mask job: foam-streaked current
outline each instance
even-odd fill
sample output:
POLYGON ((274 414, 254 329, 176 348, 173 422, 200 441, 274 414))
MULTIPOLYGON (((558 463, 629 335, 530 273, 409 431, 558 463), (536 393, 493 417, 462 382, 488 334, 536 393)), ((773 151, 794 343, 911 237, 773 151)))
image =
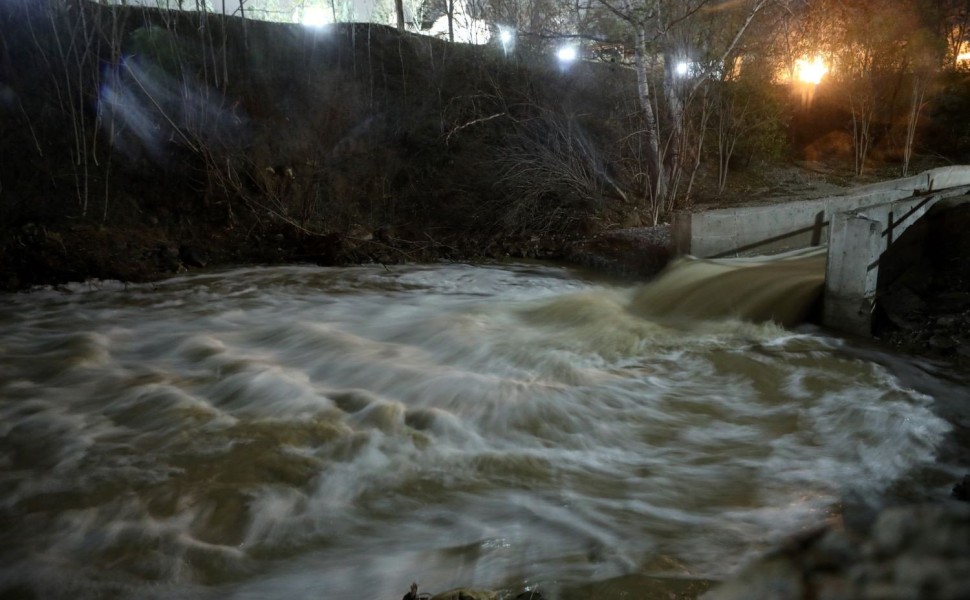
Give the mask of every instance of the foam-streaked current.
POLYGON ((653 320, 650 289, 604 284, 562 267, 523 264, 499 266, 450 265, 324 269, 312 267, 254 268, 184 276, 152 285, 81 287, 2 296, 0 319, 0 591, 38 598, 343 598, 386 600, 401 597, 412 580, 431 592, 458 586, 509 588, 538 585, 544 593, 632 575, 718 579, 777 539, 836 517, 842 494, 876 495, 931 460, 948 427, 929 409, 933 398, 910 389, 884 367, 846 352, 843 342, 813 330, 729 320, 653 320))

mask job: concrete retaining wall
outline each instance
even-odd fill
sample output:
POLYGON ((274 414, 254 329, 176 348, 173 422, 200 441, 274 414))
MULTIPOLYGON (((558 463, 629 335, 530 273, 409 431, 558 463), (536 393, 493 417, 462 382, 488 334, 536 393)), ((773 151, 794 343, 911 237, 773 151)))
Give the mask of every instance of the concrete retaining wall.
POLYGON ((844 194, 816 200, 786 202, 781 204, 713 210, 694 214, 682 212, 675 215, 672 229, 675 251, 700 257, 710 257, 767 254, 814 245, 827 243, 830 235, 830 223, 834 214, 886 203, 948 188, 970 185, 970 166, 955 166, 935 169, 910 177, 858 187, 844 194))
POLYGON ((880 256, 905 230, 918 220, 940 199, 970 193, 970 166, 955 166, 931 170, 914 176, 857 188, 846 194, 817 200, 791 202, 774 205, 725 209, 695 214, 682 213, 676 216, 672 228, 676 252, 702 257, 734 256, 772 253, 815 245, 828 244, 823 320, 825 326, 854 334, 867 335, 871 334, 871 316, 875 306, 880 256))
POLYGON ((875 307, 880 257, 903 232, 925 215, 936 202, 943 198, 966 194, 970 190, 970 186, 964 185, 917 197, 870 206, 853 211, 836 213, 833 218, 826 270, 823 321, 824 326, 855 334, 866 335, 871 334, 872 314, 875 307))

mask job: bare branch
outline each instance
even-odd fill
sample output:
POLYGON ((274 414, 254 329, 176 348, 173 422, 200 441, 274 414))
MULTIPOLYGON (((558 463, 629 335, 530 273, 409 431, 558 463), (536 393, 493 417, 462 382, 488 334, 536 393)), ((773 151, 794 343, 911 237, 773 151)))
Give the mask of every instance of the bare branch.
POLYGON ((508 113, 502 112, 488 116, 472 120, 454 128, 449 132, 445 139, 446 146, 448 144, 452 135, 466 128, 474 125, 492 120, 499 117, 505 116, 508 113))

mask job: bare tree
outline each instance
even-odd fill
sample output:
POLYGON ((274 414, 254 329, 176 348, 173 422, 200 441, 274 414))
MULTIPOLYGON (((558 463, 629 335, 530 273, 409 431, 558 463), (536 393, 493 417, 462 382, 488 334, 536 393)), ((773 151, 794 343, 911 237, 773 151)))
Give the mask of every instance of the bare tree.
POLYGON ((945 56, 947 65, 951 68, 956 68, 960 66, 959 57, 970 34, 970 0, 939 0, 939 5, 941 12, 941 32, 946 44, 945 56))
POLYGON ((839 0, 818 0, 802 15, 803 21, 815 25, 813 31, 819 37, 809 42, 832 60, 832 73, 849 113, 849 129, 852 135, 854 172, 860 176, 864 171, 877 138, 890 138, 892 124, 900 119, 899 96, 903 95, 904 82, 911 82, 911 87, 904 119, 908 126, 902 145, 904 169, 908 171, 916 125, 923 106, 930 73, 936 70, 945 51, 939 41, 930 12, 921 0, 899 0, 890 4, 861 0, 846 2, 839 0))
POLYGON ((773 0, 740 0, 732 2, 717 2, 713 0, 597 0, 599 5, 624 24, 632 34, 637 78, 637 94, 642 117, 644 192, 642 208, 654 222, 673 209, 678 196, 684 165, 684 149, 689 147, 688 105, 713 74, 719 71, 739 49, 742 39, 758 14, 771 4, 773 0))
POLYGON ((907 47, 907 58, 910 86, 909 104, 906 116, 906 129, 903 145, 903 162, 901 171, 903 176, 908 175, 918 126, 922 112, 927 103, 926 94, 938 71, 938 66, 942 60, 946 60, 947 49, 940 47, 929 29, 923 28, 910 37, 907 47))
POLYGON ((404 5, 403 0, 394 0, 395 4, 395 9, 397 20, 397 27, 399 31, 404 31, 405 27, 404 5))
POLYGON ((907 117, 907 125, 903 149, 903 161, 901 173, 904 177, 908 175, 918 123, 923 109, 926 105, 925 97, 928 85, 927 84, 928 78, 925 73, 915 73, 912 77, 910 101, 907 117))
POLYGON ((576 226, 574 221, 602 215, 610 205, 626 205, 629 199, 611 172, 608 160, 580 124, 578 117, 536 106, 536 117, 515 122, 515 132, 506 138, 506 147, 495 163, 498 174, 496 183, 511 192, 505 195, 509 199, 499 212, 502 216, 501 228, 505 231, 515 233, 527 232, 554 233, 576 226))
POLYGON ((446 0, 446 11, 448 27, 448 40, 453 43, 455 41, 454 30, 455 4, 455 0, 446 0))
POLYGON ((632 34, 639 104, 642 115, 643 154, 645 183, 643 205, 653 222, 672 210, 677 199, 685 165, 684 150, 692 146, 686 141, 691 128, 688 123, 689 105, 712 74, 721 69, 739 49, 743 37, 758 15, 774 2, 770 0, 741 0, 733 2, 716 2, 712 0, 597 0, 599 5, 624 24, 632 34))

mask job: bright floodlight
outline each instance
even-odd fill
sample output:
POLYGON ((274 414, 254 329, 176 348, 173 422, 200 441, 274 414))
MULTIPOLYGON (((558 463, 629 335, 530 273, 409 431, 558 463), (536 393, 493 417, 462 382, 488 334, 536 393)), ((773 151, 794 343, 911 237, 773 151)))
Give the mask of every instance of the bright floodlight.
POLYGON ((302 24, 311 27, 323 27, 329 23, 329 16, 326 10, 321 7, 309 7, 304 10, 302 18, 302 24))
POLYGON ((575 61, 578 57, 578 49, 574 46, 565 46, 558 49, 557 56, 560 62, 565 63, 570 63, 575 61))
POLYGON ((675 71, 677 75, 682 77, 687 75, 689 70, 689 65, 686 61, 682 61, 677 64, 675 68, 675 71))
POLYGON ((514 47, 515 38, 514 31, 511 29, 500 25, 498 29, 499 35, 499 39, 504 53, 507 57, 510 49, 514 47))
POLYGON ((796 77, 800 82, 818 85, 829 70, 823 59, 819 56, 815 56, 812 60, 804 59, 800 59, 795 62, 796 77))

